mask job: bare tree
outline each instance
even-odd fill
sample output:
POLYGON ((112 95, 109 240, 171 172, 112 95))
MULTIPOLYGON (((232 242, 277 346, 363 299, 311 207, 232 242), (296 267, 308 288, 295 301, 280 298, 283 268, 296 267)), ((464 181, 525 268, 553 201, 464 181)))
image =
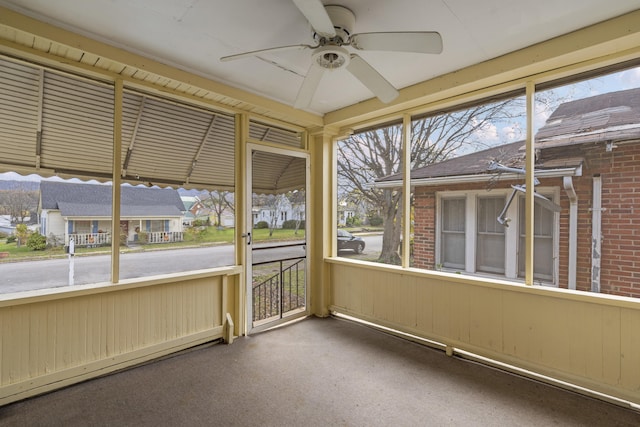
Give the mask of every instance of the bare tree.
POLYGON ((276 195, 270 195, 267 200, 267 207, 270 213, 269 232, 269 236, 271 237, 277 225, 277 221, 279 216, 283 215, 288 209, 290 203, 287 198, 285 194, 280 194, 276 195))
POLYGON ((26 222, 27 218, 32 217, 37 214, 36 213, 38 202, 38 191, 31 191, 24 189, 17 189, 13 190, 5 190, 0 192, 0 209, 5 215, 9 215, 13 224, 21 224, 26 222))
POLYGON ((294 234, 297 235, 301 224, 303 219, 306 215, 306 207, 305 203, 306 199, 306 194, 304 190, 294 190, 294 191, 287 193, 287 198, 292 208, 292 212, 294 216, 293 220, 295 220, 295 229, 294 234))
POLYGON ((253 194, 253 206, 259 208, 262 212, 266 212, 268 215, 267 220, 269 231, 269 236, 272 236, 274 231, 278 224, 278 218, 285 215, 283 213, 288 211, 291 205, 285 194, 280 194, 276 195, 272 194, 253 194))
POLYGON ((222 226, 222 216, 224 212, 228 210, 233 213, 236 210, 233 202, 233 193, 228 191, 218 191, 214 190, 212 191, 208 191, 208 197, 202 201, 203 205, 216 215, 216 226, 222 226))
MULTIPOLYGON (((356 134, 338 143, 338 166, 339 194, 359 194, 365 202, 380 210, 384 223, 382 250, 379 261, 387 263, 397 264, 401 261, 398 253, 401 237, 401 189, 382 189, 370 186, 377 179, 402 173, 402 125, 393 125, 356 134)), ((412 121, 411 160, 411 170, 448 159, 464 149, 486 149, 487 143, 478 137, 478 133, 493 122, 503 121, 519 117, 524 113, 521 98, 505 100, 489 104, 480 104, 464 110, 430 116, 412 121)))

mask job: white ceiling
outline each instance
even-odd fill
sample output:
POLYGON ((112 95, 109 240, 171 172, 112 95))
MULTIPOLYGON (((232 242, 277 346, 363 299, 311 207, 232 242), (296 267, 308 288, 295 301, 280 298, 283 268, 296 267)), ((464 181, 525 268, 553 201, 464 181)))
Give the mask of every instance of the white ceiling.
MULTIPOLYGON (((279 52, 223 63, 218 60, 222 56, 271 47, 312 42, 309 24, 290 0, 1 0, 0 5, 44 21, 248 91, 292 105, 309 66, 311 52, 307 50, 279 52)), ((387 52, 357 52, 398 89, 507 53, 639 8, 638 0, 325 0, 324 4, 340 4, 352 10, 356 16, 354 32, 395 31, 439 31, 443 37, 444 51, 439 55, 387 52)), ((344 69, 324 74, 309 111, 323 114, 371 98, 372 94, 344 69)))

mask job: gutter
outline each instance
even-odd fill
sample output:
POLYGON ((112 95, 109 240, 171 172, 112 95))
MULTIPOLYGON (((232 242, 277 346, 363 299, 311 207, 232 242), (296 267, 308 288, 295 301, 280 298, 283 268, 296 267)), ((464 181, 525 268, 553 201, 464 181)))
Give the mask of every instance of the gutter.
MULTIPOLYGON (((463 175, 440 177, 413 179, 411 181, 411 187, 422 186, 431 186, 446 185, 470 183, 487 182, 495 179, 496 174, 484 174, 463 175)), ((574 167, 539 170, 535 171, 535 178, 556 178, 578 176, 582 176, 582 165, 574 167)), ((402 180, 395 180, 393 181, 375 182, 368 184, 372 188, 395 188, 402 187, 402 180)), ((506 180, 517 180, 522 178, 522 174, 514 173, 501 173, 500 178, 506 180)))
POLYGON ((570 202, 569 219, 569 230, 568 279, 568 289, 576 290, 577 261, 577 236, 578 214, 578 198, 573 185, 572 177, 566 175, 563 179, 563 187, 570 202))
POLYGON ((606 208, 602 208, 602 184, 601 177, 598 175, 593 177, 593 183, 592 218, 592 234, 591 257, 591 291, 597 293, 601 292, 600 291, 601 247, 602 237, 601 229, 602 213, 606 208))

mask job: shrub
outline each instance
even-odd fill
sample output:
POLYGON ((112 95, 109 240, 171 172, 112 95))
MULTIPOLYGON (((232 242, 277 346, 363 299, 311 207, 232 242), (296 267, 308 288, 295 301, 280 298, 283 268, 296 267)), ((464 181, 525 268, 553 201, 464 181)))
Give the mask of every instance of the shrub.
POLYGON ((255 224, 254 228, 257 229, 268 229, 269 227, 269 225, 267 221, 259 221, 259 222, 255 224))
POLYGON ((206 236, 207 232, 207 228, 206 227, 198 226, 192 226, 185 230, 186 234, 185 237, 187 237, 188 235, 187 241, 199 241, 203 240, 206 236))
POLYGON ((31 234, 27 240, 26 244, 29 249, 36 251, 45 250, 47 242, 46 241, 46 237, 42 235, 38 232, 34 232, 36 233, 31 234))
POLYGON ((360 226, 361 224, 361 223, 360 219, 356 216, 351 216, 346 219, 346 225, 347 227, 360 226))
POLYGON ((373 215, 369 217, 369 224, 372 226, 380 226, 383 224, 383 220, 380 216, 374 215, 373 215))
POLYGON ((143 243, 147 243, 148 241, 148 233, 143 231, 139 231, 138 234, 138 242, 143 243))
MULTIPOLYGON (((283 222, 282 227, 284 229, 296 229, 297 220, 287 220, 283 222)), ((305 221, 301 220, 299 224, 298 229, 304 229, 305 227, 305 221)))
POLYGON ((51 232, 47 238, 47 245, 51 247, 56 247, 61 245, 62 243, 62 239, 54 234, 52 233, 51 232))
POLYGON ((16 242, 17 238, 17 236, 13 235, 7 236, 6 243, 12 243, 16 242))
POLYGON ((18 224, 17 226, 16 224, 16 229, 15 233, 17 238, 17 246, 19 247, 27 241, 30 234, 31 234, 26 225, 27 224, 18 224))

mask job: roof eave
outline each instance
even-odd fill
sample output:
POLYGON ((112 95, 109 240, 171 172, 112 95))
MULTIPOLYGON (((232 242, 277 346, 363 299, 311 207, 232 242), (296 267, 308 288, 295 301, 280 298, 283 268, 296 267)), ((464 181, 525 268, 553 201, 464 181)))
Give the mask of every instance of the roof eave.
MULTIPOLYGON (((496 174, 474 174, 472 175, 463 175, 440 177, 413 179, 411 181, 411 187, 422 186, 430 186, 449 185, 470 183, 487 182, 495 178, 496 174)), ((536 178, 556 178, 582 175, 582 165, 573 167, 537 170, 535 173, 536 178)), ((398 188, 403 186, 401 179, 396 181, 378 182, 371 183, 371 187, 385 189, 398 188)), ((514 180, 523 178, 523 174, 509 173, 501 173, 499 179, 510 180, 514 180)))

